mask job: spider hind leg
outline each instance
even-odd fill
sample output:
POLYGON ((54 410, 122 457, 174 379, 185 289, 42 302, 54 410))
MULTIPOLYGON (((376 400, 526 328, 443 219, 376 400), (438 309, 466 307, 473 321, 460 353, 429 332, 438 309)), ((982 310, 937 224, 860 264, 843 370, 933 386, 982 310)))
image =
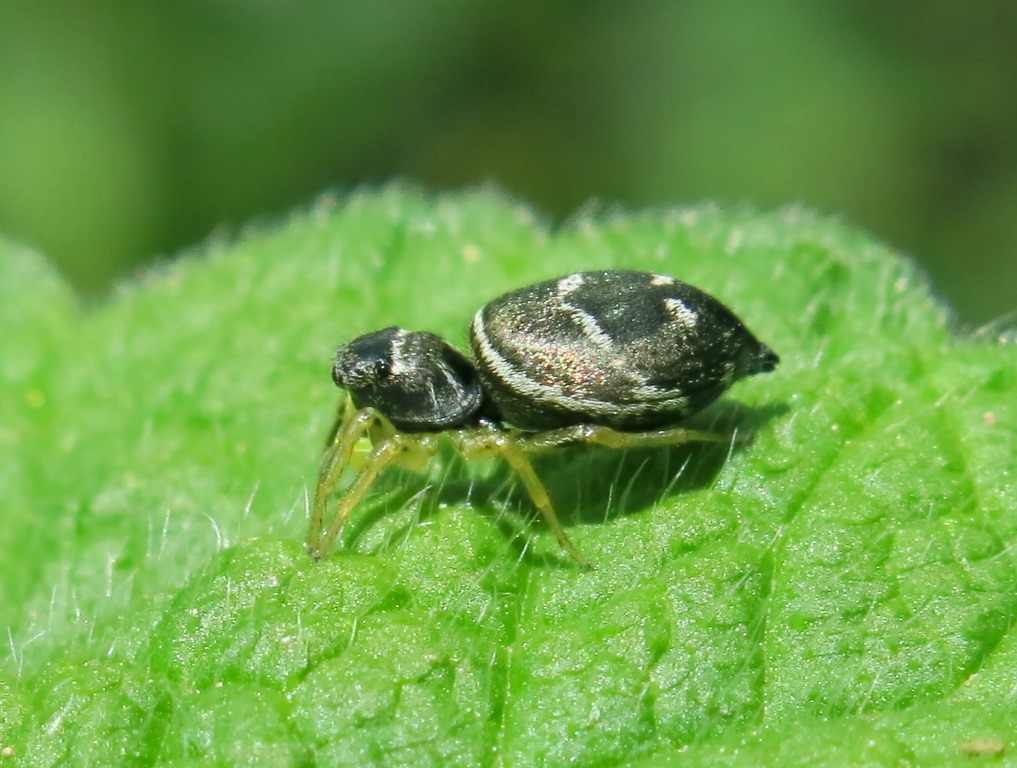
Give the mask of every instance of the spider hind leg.
POLYGON ((671 427, 640 431, 622 431, 607 426, 592 424, 580 424, 541 432, 523 433, 517 439, 520 449, 526 453, 541 453, 568 445, 591 444, 617 449, 622 448, 655 447, 674 446, 692 442, 725 443, 731 441, 731 436, 681 427, 671 427))
POLYGON ((728 442, 729 436, 681 427, 672 427, 636 432, 625 432, 601 425, 581 424, 539 432, 523 432, 515 430, 461 430, 456 437, 457 449, 467 458, 494 455, 500 457, 522 481, 532 502, 554 533, 560 545, 576 563, 585 568, 592 567, 592 563, 571 541, 560 521, 545 487, 533 468, 527 455, 544 453, 568 445, 590 444, 613 448, 656 447, 678 445, 691 442, 728 442))

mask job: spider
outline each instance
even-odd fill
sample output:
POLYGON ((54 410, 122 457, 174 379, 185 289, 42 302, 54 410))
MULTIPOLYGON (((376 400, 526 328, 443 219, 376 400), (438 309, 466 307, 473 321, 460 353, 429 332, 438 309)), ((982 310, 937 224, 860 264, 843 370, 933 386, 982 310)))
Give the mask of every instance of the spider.
POLYGON ((337 350, 332 373, 335 384, 346 390, 320 463, 307 547, 311 556, 319 560, 332 549, 346 520, 385 469, 394 465, 422 471, 446 438, 464 458, 501 457, 516 474, 563 549, 582 567, 591 564, 570 540, 528 456, 584 442, 616 448, 722 441, 721 436, 680 426, 680 422, 710 404, 738 379, 774 369, 780 357, 759 341, 725 305, 701 290, 665 275, 631 271, 578 272, 513 291, 491 301, 476 313, 470 327, 472 359, 435 334, 392 327, 360 336, 337 350), (350 483, 344 488, 326 525, 326 512, 359 441, 367 436, 374 447, 350 483))

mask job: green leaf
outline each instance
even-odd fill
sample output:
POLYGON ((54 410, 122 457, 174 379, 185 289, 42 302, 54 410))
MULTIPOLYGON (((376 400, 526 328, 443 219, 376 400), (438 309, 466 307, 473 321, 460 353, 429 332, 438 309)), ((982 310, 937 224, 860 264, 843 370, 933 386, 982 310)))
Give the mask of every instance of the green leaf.
POLYGON ((437 198, 397 187, 318 203, 311 211, 166 263, 129 284, 102 306, 82 308, 43 259, 0 240, 0 579, 0 608, 9 636, 0 681, 0 753, 24 765, 680 765, 931 765, 981 758, 1014 765, 1017 676, 1017 429, 1017 351, 1012 344, 952 336, 945 315, 907 261, 842 223, 795 209, 769 214, 700 207, 630 214, 583 215, 553 235, 526 209, 489 190, 437 198), (744 382, 694 421, 704 428, 754 434, 730 450, 699 446, 617 452, 575 446, 536 463, 574 540, 598 567, 588 572, 571 565, 507 471, 441 458, 427 477, 394 470, 380 480, 328 560, 313 564, 303 551, 307 497, 338 395, 328 377, 334 345, 357 333, 394 324, 434 331, 460 345, 474 309, 505 290, 570 271, 612 266, 672 273, 719 296, 783 357, 777 372, 744 382))

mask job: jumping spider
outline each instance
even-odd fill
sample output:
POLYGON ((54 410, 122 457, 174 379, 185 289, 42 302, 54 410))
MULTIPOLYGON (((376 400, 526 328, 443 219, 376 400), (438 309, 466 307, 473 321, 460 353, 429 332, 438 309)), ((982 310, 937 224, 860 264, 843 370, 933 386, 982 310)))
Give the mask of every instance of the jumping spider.
POLYGON ((520 477, 532 501, 569 555, 582 566, 590 563, 569 538, 527 456, 580 442, 619 448, 724 440, 721 436, 676 425, 712 402, 739 379, 775 369, 779 356, 753 336, 728 308, 701 290, 667 276, 633 271, 581 272, 522 288, 494 299, 475 314, 470 329, 472 360, 436 335, 393 327, 360 336, 338 349, 333 369, 333 381, 347 392, 320 463, 307 550, 317 560, 329 553, 348 517, 378 477, 390 464, 421 471, 446 439, 466 458, 498 456, 520 477), (356 444, 367 436, 374 447, 336 504, 334 513, 326 525, 327 504, 349 464, 356 444))

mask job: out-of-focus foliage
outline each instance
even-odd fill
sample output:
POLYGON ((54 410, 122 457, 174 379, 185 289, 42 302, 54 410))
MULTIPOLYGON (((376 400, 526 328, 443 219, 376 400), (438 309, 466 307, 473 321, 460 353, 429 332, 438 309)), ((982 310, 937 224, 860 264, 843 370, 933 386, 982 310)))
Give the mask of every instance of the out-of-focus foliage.
POLYGON ((461 0, 397 0, 380 4, 330 0, 278 3, 226 0, 121 3, 60 1, 45 4, 5 3, 0 9, 0 230, 49 251, 78 288, 98 293, 140 260, 177 251, 219 227, 288 208, 320 192, 406 176, 442 188, 493 179, 559 218, 592 199, 635 204, 711 199, 769 206, 798 201, 843 214, 919 257, 965 321, 982 322, 1017 305, 1017 45, 1017 4, 1002 0, 974 4, 781 0, 766 3, 572 2, 468 3, 461 0))

